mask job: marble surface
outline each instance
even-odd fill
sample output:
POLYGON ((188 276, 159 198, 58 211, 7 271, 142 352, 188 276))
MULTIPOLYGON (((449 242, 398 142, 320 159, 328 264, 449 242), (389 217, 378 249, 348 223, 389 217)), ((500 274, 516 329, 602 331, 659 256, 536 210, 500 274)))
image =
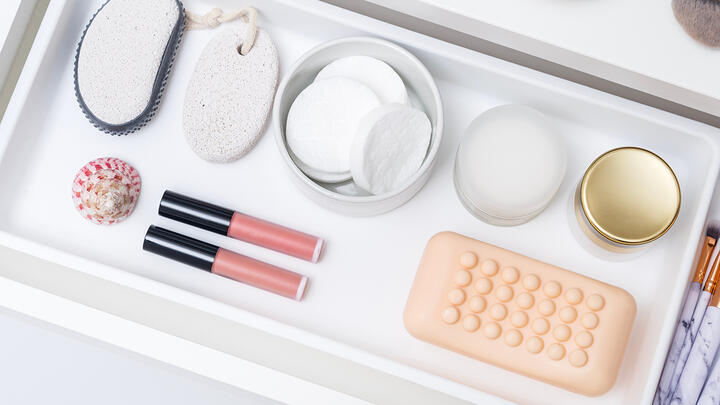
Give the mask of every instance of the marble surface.
POLYGON ((699 282, 692 282, 689 289, 681 314, 681 317, 674 335, 666 360, 658 387, 653 401, 653 405, 661 404, 663 399, 667 397, 677 361, 679 359, 682 347, 691 325, 695 308, 700 294, 701 286, 699 282))
POLYGON ((696 405, 715 405, 720 404, 720 361, 716 361, 706 382, 700 397, 696 405))
POLYGON ((677 389, 680 379, 690 355, 694 343, 697 336, 709 302, 711 297, 710 293, 703 291, 700 294, 690 322, 689 328, 682 345, 678 359, 672 375, 669 390, 667 391, 666 400, 662 402, 666 404, 670 402, 672 393, 677 389))
POLYGON ((716 353, 720 342, 720 308, 712 306, 710 306, 705 313, 700 328, 699 332, 696 338, 676 389, 672 396, 671 405, 695 405, 699 397, 716 353))

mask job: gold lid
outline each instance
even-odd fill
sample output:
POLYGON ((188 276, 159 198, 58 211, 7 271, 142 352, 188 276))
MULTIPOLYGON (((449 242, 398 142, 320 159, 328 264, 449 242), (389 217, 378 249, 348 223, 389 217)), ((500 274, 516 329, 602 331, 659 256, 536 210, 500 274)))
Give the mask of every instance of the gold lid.
POLYGON ((679 212, 681 201, 680 186, 674 173, 667 163, 657 155, 644 149, 632 147, 624 147, 609 151, 597 158, 590 166, 583 177, 580 188, 580 199, 582 210, 591 226, 603 236, 614 242, 625 245, 638 245, 650 242, 665 234, 673 224, 679 212))

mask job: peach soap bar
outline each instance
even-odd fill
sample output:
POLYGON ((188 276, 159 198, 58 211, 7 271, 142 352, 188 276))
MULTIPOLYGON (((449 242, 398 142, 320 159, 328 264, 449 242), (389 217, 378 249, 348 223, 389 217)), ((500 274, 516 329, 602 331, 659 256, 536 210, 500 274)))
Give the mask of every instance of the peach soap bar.
POLYGON ((432 237, 425 250, 408 299, 404 314, 405 327, 416 338, 503 368, 588 396, 597 396, 606 392, 614 385, 636 314, 636 305, 632 296, 624 290, 561 268, 451 232, 442 232, 432 237))

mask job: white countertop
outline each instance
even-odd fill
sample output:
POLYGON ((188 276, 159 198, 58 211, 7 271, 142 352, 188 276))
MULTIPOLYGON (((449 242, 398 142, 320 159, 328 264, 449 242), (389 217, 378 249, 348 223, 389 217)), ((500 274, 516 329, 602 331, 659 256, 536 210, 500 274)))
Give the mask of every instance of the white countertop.
MULTIPOLYGON (((720 50, 701 45, 688 36, 674 18, 669 0, 601 0, 572 1, 557 0, 472 1, 466 0, 367 0, 360 2, 349 0, 325 0, 361 11, 372 8, 359 6, 366 2, 402 13, 548 61, 598 77, 664 99, 719 117, 720 109, 720 50)), ((372 13, 384 19, 384 13, 373 9, 372 13)), ((630 94, 644 103, 643 94, 630 94)), ((662 107, 662 101, 655 101, 652 105, 662 107)), ((422 25, 414 24, 413 29, 422 29, 422 25)), ((596 83, 583 83, 596 87, 596 83)), ((537 61, 527 64, 539 65, 537 61)))
MULTIPOLYGON (((647 0, 560 1, 556 0, 522 0, 493 2, 458 0, 419 0, 424 3, 522 35, 586 57, 601 61, 720 100, 720 51, 700 44, 687 35, 675 19, 669 1, 647 0)), ((535 51, 541 55, 546 52, 554 58, 560 58, 561 54, 555 55, 548 49, 535 51)))
POLYGON ((22 69, 26 55, 30 48, 34 36, 24 36, 25 32, 34 14, 38 14, 38 18, 42 16, 44 8, 35 8, 39 0, 4 0, 0 9, 0 119, 2 118, 6 105, 13 91, 17 77, 22 69))
POLYGON ((0 328, 2 335, 0 377, 2 384, 0 403, 17 405, 58 404, 71 403, 77 405, 90 404, 119 405, 123 404, 146 405, 162 404, 189 405, 201 404, 226 405, 242 404, 253 405, 279 405, 280 403, 243 390, 234 389, 226 385, 193 375, 178 369, 52 326, 43 322, 0 308, 0 328))
POLYGON ((2 13, 0 13, 0 49, 2 46, 5 42, 10 31, 11 27, 22 1, 20 0, 6 0, 4 3, 4 9, 2 13))
POLYGON ((30 19, 37 0, 3 0, 3 6, 0 12, 0 85, 3 84, 22 40, 25 29, 30 19))

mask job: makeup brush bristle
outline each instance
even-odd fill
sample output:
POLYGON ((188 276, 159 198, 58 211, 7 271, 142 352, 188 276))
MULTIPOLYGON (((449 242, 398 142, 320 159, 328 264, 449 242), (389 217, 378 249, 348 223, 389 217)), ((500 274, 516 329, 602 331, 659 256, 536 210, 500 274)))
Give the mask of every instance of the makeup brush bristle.
POLYGON ((672 0, 672 6, 675 17, 689 35, 699 42, 711 47, 720 47, 720 0, 672 0))
POLYGON ((720 236, 720 221, 717 221, 713 220, 708 224, 706 232, 706 236, 713 237, 711 238, 718 239, 720 236))

